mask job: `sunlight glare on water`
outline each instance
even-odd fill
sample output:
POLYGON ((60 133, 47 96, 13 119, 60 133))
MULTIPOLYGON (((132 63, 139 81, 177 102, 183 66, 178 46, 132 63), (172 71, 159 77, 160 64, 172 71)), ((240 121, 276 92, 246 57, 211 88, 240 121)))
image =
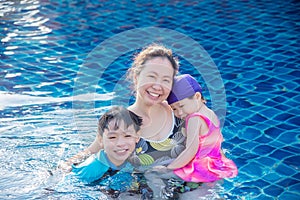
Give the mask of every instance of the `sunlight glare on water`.
POLYGON ((2 147, 0 154, 0 158, 3 162, 0 163, 1 173, 1 181, 5 187, 0 189, 5 196, 0 196, 0 198, 25 198, 27 193, 29 198, 40 196, 44 191, 44 187, 50 187, 61 181, 62 176, 56 177, 50 185, 51 176, 49 172, 55 171, 58 163, 76 153, 80 149, 71 147, 74 145, 84 148, 95 137, 97 129, 97 117, 108 108, 103 107, 100 109, 90 110, 83 107, 79 110, 75 110, 71 106, 73 100, 89 102, 87 99, 96 99, 96 101, 106 101, 112 98, 114 94, 107 94, 103 95, 97 94, 89 94, 72 97, 57 98, 22 94, 5 93, 0 92, 0 110, 2 110, 0 121, 0 131, 2 147), (74 115, 82 121, 73 121, 74 115), (76 133, 76 139, 73 138, 76 133))

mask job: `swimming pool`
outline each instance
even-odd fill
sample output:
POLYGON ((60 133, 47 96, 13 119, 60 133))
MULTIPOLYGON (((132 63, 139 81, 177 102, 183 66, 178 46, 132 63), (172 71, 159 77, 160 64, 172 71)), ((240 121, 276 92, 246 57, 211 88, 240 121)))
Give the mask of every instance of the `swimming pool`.
POLYGON ((211 187, 202 187, 198 193, 186 195, 192 199, 300 199, 300 182, 300 149, 300 110, 299 106, 300 98, 300 31, 299 2, 290 0, 284 1, 275 0, 249 1, 167 1, 106 1, 86 0, 68 1, 30 0, 14 1, 0 0, 0 40, 0 145, 0 175, 0 199, 98 199, 100 194, 96 187, 86 186, 75 187, 70 185, 68 190, 61 192, 50 192, 44 189, 53 187, 60 177, 50 175, 60 161, 69 157, 87 146, 93 140, 96 133, 96 121, 100 114, 113 104, 128 104, 131 100, 129 91, 125 86, 124 74, 131 62, 132 54, 137 51, 135 44, 148 41, 142 40, 144 34, 138 30, 168 31, 172 37, 153 33, 157 40, 168 42, 182 62, 180 72, 193 74, 202 82, 205 90, 204 94, 216 107, 224 102, 214 98, 225 94, 214 93, 213 86, 226 93, 226 109, 222 108, 217 111, 224 119, 223 133, 225 141, 223 146, 228 156, 235 161, 239 169, 239 175, 233 179, 227 179, 211 187), (202 46, 218 68, 217 80, 212 78, 208 80, 199 67, 192 64, 198 57, 197 46, 182 43, 190 39, 202 46), (112 47, 115 52, 109 52, 107 42, 122 38, 117 45, 112 47), (98 62, 104 62, 103 55, 110 59, 105 68, 100 68, 98 62), (136 38, 126 38, 132 30, 136 38))

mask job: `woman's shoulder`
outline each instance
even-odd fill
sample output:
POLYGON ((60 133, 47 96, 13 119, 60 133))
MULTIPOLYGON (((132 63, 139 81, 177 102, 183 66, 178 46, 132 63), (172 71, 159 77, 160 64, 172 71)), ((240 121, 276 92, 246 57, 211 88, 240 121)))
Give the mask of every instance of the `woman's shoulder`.
POLYGON ((167 109, 172 111, 171 107, 168 103, 167 101, 163 101, 162 103, 161 101, 161 105, 162 105, 167 109))

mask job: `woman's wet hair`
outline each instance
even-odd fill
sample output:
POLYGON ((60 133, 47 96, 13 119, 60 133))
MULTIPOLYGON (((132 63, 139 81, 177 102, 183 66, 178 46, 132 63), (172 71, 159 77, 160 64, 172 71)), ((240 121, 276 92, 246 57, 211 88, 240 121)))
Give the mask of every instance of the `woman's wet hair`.
POLYGON ((128 79, 133 80, 134 76, 140 74, 144 67, 144 64, 149 60, 153 58, 159 57, 166 58, 169 60, 174 70, 173 77, 176 75, 179 69, 179 63, 177 58, 173 56, 172 50, 165 47, 165 46, 158 44, 154 43, 146 47, 139 53, 134 57, 134 61, 131 67, 131 68, 128 69, 127 76, 128 79))
POLYGON ((98 134, 102 135, 105 129, 109 129, 108 126, 111 123, 109 122, 114 122, 114 124, 113 129, 116 130, 119 128, 121 120, 122 121, 123 121, 125 126, 127 126, 124 128, 127 128, 132 125, 133 125, 134 129, 136 132, 140 130, 140 126, 142 125, 142 118, 137 115, 136 114, 121 106, 115 106, 102 115, 98 122, 98 134))

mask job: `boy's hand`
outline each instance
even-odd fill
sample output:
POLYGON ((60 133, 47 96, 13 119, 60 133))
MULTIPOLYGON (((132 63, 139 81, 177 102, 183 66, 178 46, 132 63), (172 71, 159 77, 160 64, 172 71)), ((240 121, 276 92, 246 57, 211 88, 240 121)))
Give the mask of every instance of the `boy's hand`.
POLYGON ((87 158, 91 156, 92 153, 87 149, 83 151, 78 153, 78 154, 70 158, 68 161, 60 163, 58 166, 58 168, 67 173, 72 171, 72 166, 73 164, 76 165, 81 163, 87 159, 87 158))
POLYGON ((72 171, 72 163, 66 162, 62 162, 58 164, 58 169, 61 169, 63 172, 68 173, 72 171))

